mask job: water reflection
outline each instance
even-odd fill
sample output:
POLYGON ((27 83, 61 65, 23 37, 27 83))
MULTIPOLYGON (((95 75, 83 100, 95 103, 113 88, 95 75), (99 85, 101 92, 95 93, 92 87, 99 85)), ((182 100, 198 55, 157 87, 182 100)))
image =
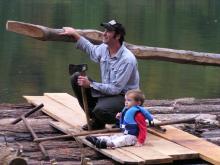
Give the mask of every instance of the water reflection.
MULTIPOLYGON (((220 5, 220 1, 216 0, 196 0, 192 1, 186 0, 141 0, 135 1, 131 0, 111 1, 105 0, 101 1, 95 0, 92 2, 87 0, 81 1, 73 0, 61 1, 55 0, 51 1, 19 0, 8 1, 4 0, 0 2, 0 33, 1 37, 0 44, 0 102, 18 102, 23 101, 21 95, 40 95, 45 92, 67 92, 73 94, 70 87, 67 68, 69 63, 88 63, 89 67, 88 74, 95 79, 99 79, 99 69, 97 65, 89 61, 87 56, 74 48, 74 44, 70 43, 52 42, 43 42, 5 31, 5 24, 7 20, 16 20, 58 28, 64 26, 73 26, 79 28, 90 28, 102 30, 99 26, 100 22, 115 18, 119 20, 126 26, 127 32, 126 40, 131 43, 143 45, 193 50, 199 51, 220 53, 219 43, 220 41, 220 12, 218 9, 220 5)), ((148 98, 152 99, 167 98, 190 97, 206 98, 219 97, 220 93, 220 78, 219 74, 220 68, 216 67, 199 66, 176 64, 168 62, 152 61, 147 61, 139 60, 139 66, 141 78, 141 87, 148 98)))

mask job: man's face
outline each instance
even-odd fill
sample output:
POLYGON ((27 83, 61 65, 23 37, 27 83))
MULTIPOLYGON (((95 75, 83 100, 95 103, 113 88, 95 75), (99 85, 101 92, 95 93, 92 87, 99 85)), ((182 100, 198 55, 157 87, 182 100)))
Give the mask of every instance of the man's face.
POLYGON ((103 35, 103 43, 107 44, 107 45, 117 41, 118 42, 115 35, 115 31, 110 31, 106 29, 105 28, 103 35))

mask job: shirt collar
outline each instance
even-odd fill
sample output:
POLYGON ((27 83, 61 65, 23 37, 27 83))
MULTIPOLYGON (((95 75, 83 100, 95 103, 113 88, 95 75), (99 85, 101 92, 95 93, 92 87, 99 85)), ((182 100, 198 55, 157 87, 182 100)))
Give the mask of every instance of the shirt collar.
POLYGON ((112 57, 110 58, 116 58, 117 59, 121 57, 123 51, 125 46, 124 43, 123 43, 115 55, 112 57))

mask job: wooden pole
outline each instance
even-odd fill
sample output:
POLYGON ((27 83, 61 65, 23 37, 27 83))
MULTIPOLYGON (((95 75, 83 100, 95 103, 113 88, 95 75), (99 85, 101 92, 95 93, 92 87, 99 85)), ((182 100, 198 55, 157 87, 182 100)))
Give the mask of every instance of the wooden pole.
MULTIPOLYGON (((126 43, 126 47, 132 51, 138 59, 152 59, 156 60, 169 61, 179 63, 186 63, 203 65, 207 65, 220 66, 220 54, 208 53, 202 52, 198 52, 186 50, 178 50, 165 48, 153 47, 144 46, 131 44, 130 43, 126 43)), ((56 41, 75 42, 74 38, 67 36, 60 35, 61 32, 63 32, 63 29, 54 29, 39 25, 36 25, 22 22, 14 21, 7 21, 6 26, 6 30, 10 31, 44 41, 56 41)), ((99 31, 95 30, 83 30, 77 29, 78 33, 86 38, 95 44, 99 44, 102 43, 102 37, 103 33, 99 31)))
MULTIPOLYGON (((87 97, 85 88, 81 86, 81 91, 83 104, 83 108, 85 112, 86 116, 87 123, 88 129, 88 131, 91 131, 92 129, 91 121, 92 119, 90 118, 90 114, 88 106, 88 99, 87 97)), ((79 74, 82 76, 86 76, 86 75, 85 71, 83 71, 79 74)), ((87 65, 85 66, 86 68, 87 71, 87 65)))
MULTIPOLYGON (((104 129, 100 130, 88 131, 72 134, 58 136, 42 138, 35 138, 34 141, 36 142, 40 142, 50 140, 60 139, 65 138, 69 138, 79 136, 83 136, 91 134, 107 133, 114 132, 119 132, 120 130, 120 128, 112 128, 110 129, 104 129)), ((157 128, 161 126, 168 125, 184 123, 190 123, 195 122, 195 117, 191 118, 178 120, 169 121, 165 121, 153 124, 155 125, 150 127, 151 128, 155 128, 153 127, 157 128)))
MULTIPOLYGON (((21 116, 21 118, 23 121, 25 125, 30 132, 33 138, 33 139, 37 139, 38 138, 36 134, 32 128, 29 124, 25 117, 23 116, 21 116)), ((43 155, 43 157, 45 160, 49 160, 49 156, 43 145, 39 142, 38 145, 43 155)))
POLYGON ((63 135, 51 137, 41 138, 37 138, 33 140, 36 142, 40 142, 49 140, 53 140, 65 138, 69 138, 79 136, 83 136, 91 134, 107 133, 114 132, 119 132, 120 130, 120 128, 114 128, 112 129, 105 129, 99 130, 89 131, 83 132, 72 134, 63 135))
POLYGON ((93 119, 90 118, 88 106, 88 101, 85 89, 84 87, 81 87, 82 98, 83 102, 83 108, 85 112, 86 116, 87 124, 89 132, 91 129, 92 131, 91 120, 93 119))
MULTIPOLYGON (((28 112, 22 115, 25 117, 28 117, 29 116, 40 109, 45 105, 41 104, 40 105, 34 108, 28 112)), ((20 117, 11 122, 11 124, 16 124, 22 120, 22 118, 20 117)))

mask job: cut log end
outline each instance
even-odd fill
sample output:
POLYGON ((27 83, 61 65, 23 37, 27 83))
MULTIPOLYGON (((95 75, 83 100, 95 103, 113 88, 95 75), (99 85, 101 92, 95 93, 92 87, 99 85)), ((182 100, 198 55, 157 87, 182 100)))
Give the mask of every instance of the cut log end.
POLYGON ((19 22, 19 23, 15 21, 7 21, 6 26, 6 30, 20 34, 35 38, 44 38, 44 34, 40 28, 35 26, 30 25, 32 24, 23 23, 19 22))

